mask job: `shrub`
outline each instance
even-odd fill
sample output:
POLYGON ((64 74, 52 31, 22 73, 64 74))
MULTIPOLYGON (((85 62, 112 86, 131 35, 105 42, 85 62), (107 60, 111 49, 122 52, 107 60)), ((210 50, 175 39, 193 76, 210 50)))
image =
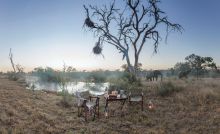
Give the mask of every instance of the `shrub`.
POLYGON ((42 81, 51 82, 57 82, 57 77, 55 73, 56 72, 45 72, 40 74, 39 75, 39 76, 42 81))
POLYGON ((62 98, 61 102, 62 106, 66 107, 70 107, 71 106, 71 102, 73 101, 72 95, 67 92, 69 91, 66 90, 64 90, 60 92, 59 93, 60 96, 61 94, 62 98))
POLYGON ((55 69, 53 69, 49 67, 45 68, 46 69, 42 68, 35 68, 33 74, 39 77, 41 81, 48 82, 57 82, 57 76, 59 72, 54 70, 55 69))
POLYGON ((125 72, 123 76, 120 78, 125 79, 127 79, 129 83, 132 83, 137 82, 138 79, 137 79, 135 75, 131 73, 125 72))
POLYGON ((110 88, 109 86, 110 89, 114 88, 115 90, 115 88, 119 89, 117 88, 127 89, 129 86, 129 82, 125 79, 117 78, 113 78, 115 79, 111 79, 109 80, 110 84, 110 88))
POLYGON ((72 100, 72 96, 68 93, 67 86, 67 85, 69 81, 70 80, 66 77, 65 72, 62 72, 58 73, 56 77, 56 81, 59 86, 61 90, 61 92, 59 92, 62 97, 62 98, 61 102, 62 106, 66 107, 70 107, 71 105, 72 100))
POLYGON ((106 80, 106 76, 104 72, 98 71, 93 71, 95 72, 91 72, 89 76, 88 75, 87 80, 94 82, 98 82, 96 83, 101 82, 105 82, 106 80))
POLYGON ((140 88, 138 87, 142 87, 142 85, 141 80, 136 78, 133 74, 129 73, 126 72, 125 74, 118 78, 110 79, 109 82, 111 83, 110 88, 111 90, 111 88, 116 89, 131 90, 136 90, 140 88))
POLYGON ((175 86, 172 82, 168 81, 169 82, 163 82, 159 85, 157 89, 157 93, 161 96, 167 96, 175 92, 178 92, 182 90, 184 88, 177 86, 175 86))
POLYGON ((17 74, 13 72, 8 72, 7 75, 9 80, 17 81, 19 78, 18 74, 17 74))

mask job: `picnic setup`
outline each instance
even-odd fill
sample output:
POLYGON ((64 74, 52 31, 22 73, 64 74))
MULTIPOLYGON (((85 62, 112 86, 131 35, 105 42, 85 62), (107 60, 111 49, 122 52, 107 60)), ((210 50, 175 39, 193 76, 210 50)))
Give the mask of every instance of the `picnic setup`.
MULTIPOLYGON (((78 109, 78 115, 79 117, 83 117, 86 120, 84 121, 88 121, 88 118, 91 117, 93 121, 94 120, 97 118, 100 118, 100 114, 104 116, 102 117, 109 118, 111 109, 117 106, 116 111, 121 114, 118 116, 123 116, 123 109, 126 103, 129 107, 132 107, 132 105, 139 105, 140 107, 140 111, 144 111, 144 96, 143 92, 138 93, 129 91, 128 93, 124 91, 126 90, 121 90, 113 89, 115 90, 107 89, 106 87, 106 90, 103 95, 96 96, 92 95, 88 95, 90 96, 86 98, 82 97, 80 92, 76 92, 77 105, 78 109), (102 107, 102 110, 100 110, 101 108, 99 107, 102 107)), ((152 107, 152 101, 150 105, 150 102, 148 105, 152 107)))

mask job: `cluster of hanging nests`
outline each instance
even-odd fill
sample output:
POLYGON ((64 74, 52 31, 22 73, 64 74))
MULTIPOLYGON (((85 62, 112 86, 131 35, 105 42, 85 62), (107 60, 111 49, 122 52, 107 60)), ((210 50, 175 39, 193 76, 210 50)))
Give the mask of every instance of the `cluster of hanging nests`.
MULTIPOLYGON (((93 49, 93 53, 97 55, 103 54, 102 53, 102 45, 100 41, 100 37, 97 43, 96 41, 95 47, 94 45, 93 49)), ((88 17, 85 19, 85 25, 90 28, 95 28, 95 25, 93 21, 88 17)))
MULTIPOLYGON (((94 54, 99 55, 101 54, 102 56, 102 43, 100 41, 100 37, 97 43, 96 41, 96 43, 92 50, 94 54)), ((88 27, 92 29, 92 28, 96 28, 95 23, 91 20, 89 16, 87 16, 86 20, 85 18, 85 23, 84 24, 88 27)), ((87 13, 88 15, 88 10, 87 13)))

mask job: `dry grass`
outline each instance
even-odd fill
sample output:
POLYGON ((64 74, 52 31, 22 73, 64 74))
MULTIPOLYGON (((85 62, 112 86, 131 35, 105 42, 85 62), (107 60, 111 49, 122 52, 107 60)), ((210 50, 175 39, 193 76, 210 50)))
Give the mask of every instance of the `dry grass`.
POLYGON ((148 133, 158 134, 177 133, 205 133, 203 134, 212 133, 216 134, 220 133, 220 79, 202 79, 197 81, 193 79, 189 80, 171 80, 173 84, 183 87, 183 90, 174 93, 164 97, 158 96, 155 89, 159 86, 157 82, 144 82, 145 88, 144 92, 145 98, 144 111, 142 112, 139 105, 134 105, 130 106, 126 104, 123 110, 123 115, 121 118, 121 114, 118 108, 118 104, 114 103, 110 104, 110 116, 107 120, 104 116, 104 100, 101 98, 100 118, 94 121, 85 122, 83 118, 77 116, 77 108, 73 105, 67 109, 60 104, 62 97, 53 93, 39 91, 36 98, 30 90, 26 90, 19 83, 2 78, 0 78, 0 133, 67 133, 65 134, 74 133, 100 133, 98 134, 106 133, 110 134, 127 133, 137 134, 148 133), (149 111, 147 108, 147 102, 151 99, 156 106, 155 111, 149 111))

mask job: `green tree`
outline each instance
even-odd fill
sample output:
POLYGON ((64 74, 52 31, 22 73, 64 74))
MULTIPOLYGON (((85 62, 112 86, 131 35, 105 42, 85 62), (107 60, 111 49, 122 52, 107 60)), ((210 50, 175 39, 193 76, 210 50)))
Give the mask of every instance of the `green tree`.
POLYGON ((185 59, 189 65, 190 65, 191 69, 195 69, 196 70, 196 74, 197 80, 200 72, 201 71, 209 68, 216 69, 217 69, 216 65, 212 57, 203 57, 193 54, 190 55, 185 58, 185 59))
POLYGON ((177 74, 181 72, 185 72, 191 70, 190 64, 187 62, 179 62, 175 64, 174 69, 176 73, 177 74))
POLYGON ((75 72, 76 70, 76 68, 69 66, 68 66, 66 70, 66 72, 75 72))
POLYGON ((116 1, 114 0, 112 4, 99 7, 90 5, 89 8, 84 5, 85 10, 87 14, 87 18, 85 20, 85 24, 94 34, 98 39, 98 41, 92 51, 96 54, 102 54, 102 50, 103 44, 113 45, 120 53, 122 53, 123 60, 126 60, 129 72, 135 74, 138 69, 139 57, 142 50, 143 46, 147 45, 147 42, 151 42, 154 47, 154 52, 157 53, 158 46, 161 39, 159 27, 164 26, 166 27, 166 31, 167 35, 172 31, 182 31, 182 26, 178 24, 172 23, 168 20, 168 18, 165 13, 158 6, 159 0, 123 0, 124 5, 123 9, 115 5, 116 1), (130 59, 135 59, 133 64, 132 64, 130 59), (135 57, 130 58, 130 55, 135 57), (128 54, 132 52, 134 54, 128 54))
POLYGON ((46 70, 42 67, 38 67, 34 68, 34 69, 33 73, 34 72, 40 73, 45 71, 46 70))

